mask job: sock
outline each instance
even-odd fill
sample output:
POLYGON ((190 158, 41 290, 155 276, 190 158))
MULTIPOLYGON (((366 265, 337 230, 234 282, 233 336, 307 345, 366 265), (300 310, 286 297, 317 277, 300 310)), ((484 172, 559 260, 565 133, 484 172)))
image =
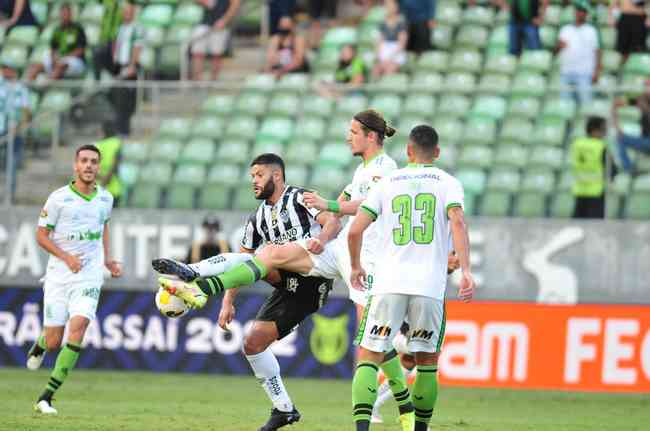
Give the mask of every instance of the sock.
POLYGON ((374 405, 373 410, 379 410, 383 404, 390 399, 393 395, 388 382, 386 379, 379 387, 377 393, 377 399, 374 405))
POLYGON ((228 289, 235 288, 247 285, 250 285, 263 278, 268 274, 268 270, 264 264, 258 259, 254 257, 251 260, 237 265, 219 276, 204 278, 197 281, 198 287, 207 295, 217 295, 228 289))
POLYGON ((377 373, 378 369, 377 365, 371 362, 361 362, 357 365, 352 384, 353 418, 356 424, 357 431, 364 431, 368 429, 373 407, 377 397, 377 373))
POLYGON ((209 277, 219 275, 227 271, 236 265, 253 259, 254 255, 247 253, 224 253, 209 258, 193 264, 189 264, 189 267, 198 273, 202 277, 209 277))
POLYGON ((70 342, 68 342, 60 351, 57 357, 54 368, 50 376, 46 389, 53 393, 58 390, 65 380, 70 370, 74 368, 81 351, 80 345, 70 342))
POLYGON ((415 431, 426 431, 429 422, 430 422, 437 397, 438 388, 437 381, 437 365, 426 366, 418 365, 416 379, 413 388, 413 403, 415 410, 415 431))
POLYGON ((276 357, 268 347, 266 350, 258 354, 250 355, 245 355, 253 371, 255 376, 259 381, 273 405, 277 409, 284 412, 291 412, 294 407, 289 395, 284 386, 280 373, 280 367, 276 357))
POLYGON ((36 355, 40 355, 46 352, 46 344, 45 337, 44 335, 40 335, 38 339, 36 341, 34 346, 32 350, 35 356, 36 355))
POLYGON ((392 350, 386 354, 384 362, 380 365, 390 386, 390 388, 397 403, 400 415, 412 412, 413 408, 409 391, 403 371, 396 351, 392 350))

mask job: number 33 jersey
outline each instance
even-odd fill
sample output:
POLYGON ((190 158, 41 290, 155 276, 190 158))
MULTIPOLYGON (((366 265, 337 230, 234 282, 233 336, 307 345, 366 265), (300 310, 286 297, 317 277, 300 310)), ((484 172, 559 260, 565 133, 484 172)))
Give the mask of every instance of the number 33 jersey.
POLYGON ((375 265, 373 295, 391 293, 426 296, 436 299, 444 299, 447 277, 447 264, 450 247, 451 232, 447 213, 451 207, 464 207, 464 193, 461 183, 448 173, 431 165, 421 165, 411 164, 407 167, 394 171, 378 183, 360 207, 375 220, 375 228, 380 232, 375 265))

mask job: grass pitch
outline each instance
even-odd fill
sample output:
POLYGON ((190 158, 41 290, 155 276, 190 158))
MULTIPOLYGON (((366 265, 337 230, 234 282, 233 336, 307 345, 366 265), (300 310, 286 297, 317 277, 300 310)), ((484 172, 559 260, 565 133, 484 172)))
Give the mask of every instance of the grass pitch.
MULTIPOLYGON (((41 417, 32 412, 32 405, 47 381, 48 371, 29 372, 23 369, 0 368, 0 430, 92 431, 97 430, 174 430, 255 431, 268 417, 270 406, 262 390, 253 377, 230 377, 214 375, 161 374, 134 372, 110 372, 74 370, 55 398, 54 406, 60 411, 58 417, 41 417)), ((617 431, 647 430, 650 422, 650 395, 620 395, 451 388, 442 387, 431 430, 478 431, 515 431, 519 430, 580 431, 584 430, 617 431)), ((351 419, 350 381, 287 379, 286 385, 303 417, 300 423, 283 429, 289 431, 325 431, 354 430, 351 419)), ((382 411, 386 424, 373 426, 373 430, 401 430, 395 421, 396 409, 391 400, 382 411)))

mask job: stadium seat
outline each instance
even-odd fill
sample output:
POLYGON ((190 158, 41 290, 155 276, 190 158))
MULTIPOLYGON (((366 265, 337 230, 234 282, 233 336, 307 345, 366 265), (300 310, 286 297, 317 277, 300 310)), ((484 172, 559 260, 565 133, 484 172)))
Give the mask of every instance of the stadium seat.
POLYGON ((326 167, 345 168, 352 162, 353 158, 351 151, 347 145, 337 143, 326 143, 321 150, 317 161, 319 168, 326 167))
POLYGON ((357 113, 365 109, 367 109, 368 103, 367 99, 363 96, 348 96, 340 99, 336 106, 336 114, 340 116, 349 116, 350 118, 357 113))
POLYGON ((305 95, 302 100, 302 114, 307 115, 319 116, 323 118, 327 118, 331 115, 334 108, 334 101, 330 99, 324 98, 318 95, 305 95))
POLYGON ((165 137, 173 138, 181 140, 186 138, 190 135, 192 128, 191 129, 192 119, 190 118, 173 118, 169 119, 165 119, 162 123, 158 132, 160 136, 165 137))
POLYGON ((621 90, 632 95, 639 95, 643 93, 644 82, 646 78, 644 76, 635 74, 624 74, 621 83, 620 91, 621 90))
POLYGON ((518 170, 510 168, 501 168, 495 167, 491 172, 488 180, 487 187, 488 190, 496 190, 514 193, 518 192, 520 188, 521 178, 518 170))
POLYGON ((203 209, 222 210, 230 208, 230 199, 231 189, 222 185, 209 185, 201 188, 199 199, 198 208, 203 209))
POLYGON ((213 166, 208 173, 207 184, 231 185, 238 185, 242 183, 243 171, 237 165, 227 164, 217 166, 213 166))
POLYGON ((391 121, 395 121, 400 115, 402 108, 402 99, 396 95, 385 94, 383 95, 376 96, 371 99, 369 106, 383 114, 386 119, 391 121))
POLYGON ((621 54, 614 50, 604 50, 602 53, 602 59, 601 59, 603 70, 604 72, 617 73, 619 72, 621 65, 621 54))
POLYGON ((516 69, 517 61, 517 57, 509 54, 499 54, 495 55, 488 55, 485 66, 485 72, 503 75, 514 75, 516 69))
POLYGON ((628 195, 630 191, 632 182, 632 177, 628 174, 624 173, 620 173, 615 176, 608 189, 608 193, 611 193, 623 196, 628 195))
POLYGON ((378 26, 374 25, 362 25, 359 30, 358 36, 358 40, 359 46, 363 46, 374 47, 375 44, 380 36, 380 32, 378 26))
POLYGON ((161 190, 160 186, 148 184, 137 184, 131 192, 130 202, 130 206, 137 208, 160 208, 161 190))
POLYGON ((612 27, 600 27, 599 30, 603 49, 615 49, 616 41, 616 29, 612 27))
POLYGON ((480 194, 485 190, 486 186, 486 176, 485 172, 481 169, 473 168, 459 168, 456 172, 456 177, 462 184, 466 192, 472 194, 480 194))
POLYGON ((144 40, 146 45, 150 47, 156 48, 160 48, 163 44, 165 40, 165 29, 162 27, 148 27, 144 29, 144 40))
POLYGON ((5 45, 2 49, 0 56, 0 62, 12 64, 19 70, 23 70, 27 66, 28 60, 28 49, 25 47, 14 45, 5 45))
POLYGON ((175 171, 173 178, 173 184, 183 184, 195 186, 199 186, 205 183, 206 175, 206 167, 200 164, 186 163, 178 166, 175 171))
POLYGON ((513 96, 524 96, 541 97, 546 94, 546 81, 543 75, 531 73, 518 73, 514 78, 511 90, 513 96))
POLYGON ((410 115, 422 117, 430 117, 436 112, 436 98, 428 94, 418 94, 412 93, 406 98, 401 111, 401 115, 406 116, 410 115))
POLYGON ((563 166, 564 160, 564 153, 563 149, 556 147, 536 145, 532 150, 529 162, 530 167, 540 167, 558 170, 563 166))
MULTIPOLYGON (((48 18, 48 2, 45 0, 30 0, 30 6, 32 13, 36 19, 37 22, 41 24, 47 22, 48 18)), ((0 45, 2 42, 2 38, 0 35, 0 45)))
POLYGON ((190 185, 180 184, 174 184, 167 191, 166 208, 185 209, 194 209, 194 200, 196 192, 196 189, 190 185))
POLYGON ((566 125, 564 121, 554 122, 546 122, 540 121, 535 127, 532 138, 529 142, 534 145, 542 144, 543 145, 548 145, 559 146, 563 145, 566 125))
POLYGON ((550 213, 551 217, 558 218, 568 218, 572 216, 574 210, 575 200, 574 196, 570 193, 556 193, 552 199, 550 209, 550 213))
POLYGON ((275 89, 276 82, 275 75, 268 73, 261 73, 259 74, 250 75, 246 77, 244 82, 243 89, 246 93, 259 92, 263 93, 267 93, 275 89))
MULTIPOLYGON (((313 162, 318 151, 316 143, 312 141, 308 141, 300 139, 295 139, 288 147, 286 153, 286 161, 291 164, 309 165, 313 162)), ((301 122, 299 122, 300 127, 301 122)))
POLYGON ((462 72, 477 73, 481 71, 483 61, 481 53, 477 51, 467 50, 458 50, 453 53, 450 61, 449 68, 450 72, 462 72))
POLYGON ((432 45, 438 49, 449 49, 452 44, 452 40, 454 32, 454 27, 447 25, 442 24, 436 26, 435 31, 433 31, 431 37, 431 41, 432 45))
POLYGON ((499 137, 499 142, 502 144, 515 144, 524 143, 531 138, 533 130, 533 125, 531 121, 514 117, 504 120, 499 137))
POLYGON ((182 150, 179 159, 179 163, 208 164, 212 164, 216 151, 216 147, 213 141, 207 138, 193 138, 182 150))
POLYGON ((650 193, 650 174, 644 174, 637 176, 632 184, 632 188, 633 192, 638 193, 650 193))
POLYGON ((472 94, 476 85, 476 79, 474 75, 470 73, 464 73, 451 73, 446 76, 443 83, 442 92, 445 93, 449 93, 472 94))
POLYGON ((456 162, 458 166, 464 168, 469 167, 488 168, 492 166, 493 154, 493 149, 487 146, 475 145, 464 146, 459 158, 456 162))
POLYGON ((541 27, 539 32, 543 48, 547 50, 551 51, 557 46, 558 31, 553 27, 547 25, 541 27))
MULTIPOLYGON (((473 7, 469 7, 464 10, 462 20, 463 24, 465 24, 488 27, 493 25, 495 17, 495 13, 493 9, 488 7, 475 6, 473 7)), ((485 39, 487 40, 487 36, 485 39)))
POLYGON ((201 22, 203 18, 204 11, 203 7, 193 3, 183 3, 178 6, 175 12, 173 18, 173 23, 183 25, 193 26, 201 22))
POLYGON ((142 162, 147 160, 149 148, 149 145, 137 142, 125 142, 122 146, 120 150, 121 157, 124 161, 135 162, 142 162))
POLYGON ((247 186, 241 186, 235 189, 233 203, 233 209, 237 210, 246 211, 253 211, 259 206, 259 202, 255 198, 254 194, 251 188, 248 184, 247 186))
POLYGON ((283 141, 289 140, 293 136, 294 120, 288 117, 272 116, 274 117, 268 117, 264 119, 257 134, 257 139, 264 139, 264 138, 283 141))
POLYGON ((416 66, 416 72, 446 72, 447 70, 450 58, 449 53, 445 51, 426 51, 421 54, 417 61, 416 66))
POLYGON ((327 31, 321 41, 321 48, 334 48, 339 49, 341 46, 349 44, 356 45, 358 36, 357 29, 352 27, 334 27, 327 31))
POLYGON ((542 116, 544 119, 559 120, 563 120, 567 121, 571 120, 575 117, 577 110, 576 102, 572 99, 560 98, 551 98, 545 102, 542 112, 542 116))
POLYGON ((552 54, 550 51, 542 50, 526 50, 521 55, 518 66, 518 72, 546 73, 550 70, 552 61, 552 54))
POLYGON ((606 218, 611 219, 616 219, 621 217, 622 207, 622 200, 620 196, 613 194, 607 194, 605 198, 605 214, 606 218))
POLYGON ((650 54, 642 53, 632 53, 623 67, 623 73, 626 75, 639 75, 645 77, 647 77, 650 70, 650 54))
POLYGON ((140 182, 149 184, 166 185, 170 183, 172 178, 172 164, 161 161, 151 161, 142 167, 139 177, 140 177, 140 182))
POLYGON ((510 102, 508 108, 507 116, 511 118, 514 117, 520 117, 528 119, 536 118, 538 116, 540 109, 540 103, 538 99, 534 97, 522 96, 524 97, 513 97, 510 102))
POLYGON ((452 2, 444 2, 437 5, 436 12, 436 21, 442 24, 452 26, 456 26, 461 23, 462 19, 462 10, 459 4, 452 2))
POLYGON ((522 193, 517 196, 513 213, 514 217, 537 218, 545 217, 546 195, 539 193, 522 193))
POLYGON ((494 144, 496 137, 496 121, 485 117, 472 117, 466 122, 462 138, 463 143, 468 144, 489 145, 494 144))
POLYGON ((304 166, 291 165, 286 167, 285 174, 287 183, 294 185, 303 187, 307 185, 308 181, 308 169, 304 166))
POLYGON ((469 104, 471 103, 469 97, 461 95, 453 94, 448 94, 441 97, 437 111, 437 115, 446 115, 456 117, 461 117, 466 115, 471 105, 469 104))
POLYGON ((219 94, 217 95, 210 96, 204 100, 201 109, 203 114, 210 114, 218 116, 225 116, 229 115, 232 109, 234 102, 234 96, 227 94, 219 94))
MULTIPOLYGON (((459 149, 455 144, 448 141, 444 141, 439 143, 440 153, 440 157, 434 161, 434 165, 443 169, 449 172, 453 170, 457 165, 457 161, 459 149)), ((403 144, 401 149, 402 153, 406 154, 406 149, 403 144)))
POLYGON ((462 122, 456 119, 448 117, 441 116, 437 116, 434 120, 434 126, 439 135, 440 139, 447 141, 458 142, 463 134, 463 126, 462 122))
POLYGON ((252 153, 254 157, 258 155, 266 153, 283 154, 284 150, 284 146, 283 141, 270 137, 259 137, 255 142, 253 146, 252 153))
POLYGON ((555 188, 555 178, 553 171, 541 169, 532 169, 526 171, 521 183, 521 190, 525 192, 529 192, 549 194, 553 192, 555 188))
POLYGON ((333 47, 321 46, 319 50, 318 55, 313 65, 314 72, 333 72, 336 68, 338 63, 339 55, 339 50, 337 47, 333 47))
POLYGON ((437 73, 417 72, 412 78, 408 90, 412 94, 416 93, 420 94, 424 93, 429 94, 436 94, 442 91, 444 78, 441 74, 437 73))
POLYGON ((496 96, 480 96, 475 99, 470 112, 470 116, 489 118, 495 120, 501 120, 505 115, 507 106, 507 102, 504 98, 496 96))
POLYGON ((507 53, 509 43, 508 28, 506 25, 494 28, 492 32, 489 37, 488 44, 488 51, 490 55, 494 55, 497 53, 503 54, 507 53))
POLYGON ((367 14, 363 19, 363 24, 368 26, 372 25, 377 26, 385 21, 386 11, 384 7, 380 6, 374 6, 369 10, 367 14))
POLYGON ((237 139, 227 139, 222 141, 217 150, 216 159, 219 163, 247 163, 249 160, 249 154, 250 152, 248 143, 246 141, 237 139))
POLYGON ((409 81, 409 75, 402 73, 395 74, 391 74, 382 76, 379 81, 371 85, 371 90, 376 93, 406 93, 408 89, 409 81))
POLYGON ((133 186, 137 182, 139 174, 140 166, 135 163, 131 163, 127 161, 124 161, 118 164, 118 176, 120 180, 124 185, 128 187, 133 186))
POLYGON ((241 115, 229 119, 225 131, 225 136, 246 139, 254 139, 257 132, 258 123, 253 117, 241 115))
POLYGON ((308 89, 309 83, 309 75, 300 73, 290 73, 285 75, 280 79, 276 85, 276 90, 285 92, 300 93, 304 92, 308 89))
MULTIPOLYGON (((415 127, 419 125, 426 124, 430 123, 425 116, 413 115, 402 115, 397 126, 397 136, 402 136, 407 138, 411 130, 415 127)), ((391 141, 395 141, 394 137, 391 141)))
POLYGON ((326 129, 326 123, 322 118, 309 116, 311 117, 301 117, 296 123, 293 138, 296 140, 320 140, 324 138, 326 129))
POLYGON ((487 45, 489 33, 487 29, 481 26, 469 25, 465 25, 460 28, 455 40, 455 48, 459 48, 480 49, 487 45))
POLYGON ((310 184, 311 187, 316 190, 323 196, 334 198, 338 196, 345 186, 348 181, 349 183, 349 176, 345 174, 343 170, 334 168, 331 166, 317 166, 312 172, 310 184))
POLYGON ((39 38, 39 31, 38 27, 34 26, 15 26, 6 38, 4 42, 5 46, 8 45, 13 45, 25 47, 30 47, 36 44, 39 38))
POLYGON ((650 219, 650 193, 634 193, 627 198, 626 212, 626 216, 631 219, 641 219, 646 220, 650 219))
POLYGON ((494 217, 505 217, 509 215, 512 198, 510 193, 498 191, 491 191, 484 194, 482 198, 481 210, 480 214, 483 216, 494 217))
POLYGON ((300 111, 299 97, 292 94, 283 93, 281 94, 273 94, 270 100, 268 107, 267 114, 281 116, 296 116, 300 111))
POLYGON ((247 92, 239 95, 234 107, 234 111, 243 114, 256 116, 260 116, 266 113, 267 109, 268 98, 264 94, 258 93, 247 92))
POLYGON ((545 24, 555 27, 560 26, 560 20, 562 13, 562 8, 558 5, 552 4, 547 7, 544 19, 545 24))
POLYGON ((172 20, 173 9, 170 5, 162 4, 149 4, 143 8, 138 17, 139 22, 146 27, 168 27, 172 20))
POLYGON ((151 147, 150 154, 150 159, 154 160, 171 162, 172 163, 177 162, 181 152, 183 145, 180 140, 168 137, 158 137, 150 142, 151 147))
POLYGON ((528 159, 528 150, 526 147, 519 145, 499 145, 495 153, 494 160, 494 167, 504 167, 523 168, 527 165, 528 159))
POLYGON ((487 74, 482 76, 476 91, 481 94, 501 96, 505 96, 509 91, 511 83, 511 79, 507 75, 497 74, 487 74))
MULTIPOLYGON (((100 29, 99 25, 87 24, 84 26, 87 43, 90 47, 94 47, 98 45, 99 42, 101 29, 100 29)), ((85 55, 89 55, 88 51, 85 55)))
POLYGON ((205 115, 195 119, 192 125, 191 132, 193 137, 198 137, 214 139, 219 139, 222 135, 223 128, 225 127, 225 123, 222 118, 209 115, 205 115))
POLYGON ((62 90, 49 90, 46 94, 41 102, 40 109, 41 112, 59 112, 67 110, 71 107, 72 101, 71 95, 67 92, 62 90))

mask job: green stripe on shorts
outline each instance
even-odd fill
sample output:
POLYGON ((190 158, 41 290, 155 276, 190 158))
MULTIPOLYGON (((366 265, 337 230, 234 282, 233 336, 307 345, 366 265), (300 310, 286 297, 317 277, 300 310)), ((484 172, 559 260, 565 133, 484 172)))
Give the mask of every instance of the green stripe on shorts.
POLYGON ((371 295, 368 299, 366 306, 365 305, 363 316, 359 326, 357 336, 354 341, 355 346, 356 345, 360 345, 362 341, 365 332, 365 328, 367 323, 368 317, 368 313, 370 308, 372 297, 371 295))
POLYGON ((440 331, 439 337, 436 348, 436 353, 441 351, 441 349, 444 338, 446 326, 446 303, 443 299, 443 316, 440 331))

